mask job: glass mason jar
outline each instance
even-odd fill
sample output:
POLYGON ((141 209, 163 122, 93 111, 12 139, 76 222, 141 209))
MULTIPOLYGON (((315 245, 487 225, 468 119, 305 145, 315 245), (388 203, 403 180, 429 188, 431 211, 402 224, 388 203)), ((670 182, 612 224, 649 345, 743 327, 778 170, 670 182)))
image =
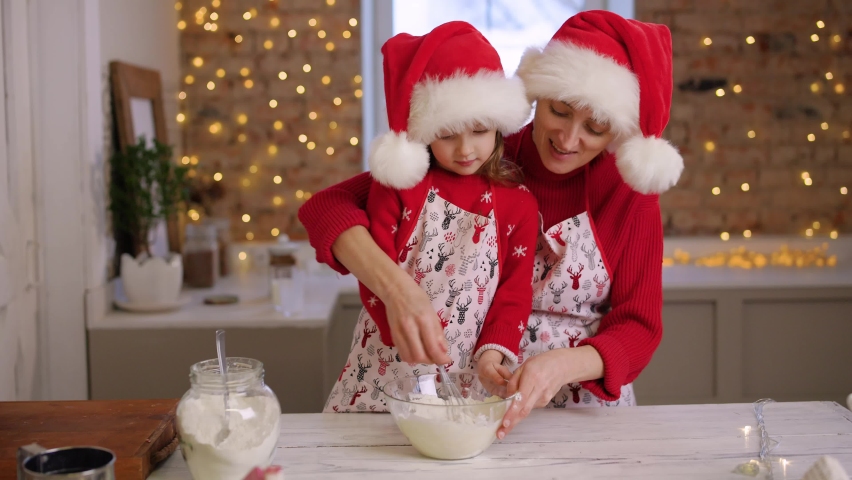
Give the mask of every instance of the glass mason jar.
POLYGON ((184 280, 187 285, 198 288, 209 288, 214 286, 219 276, 219 244, 216 225, 188 224, 186 228, 186 239, 183 252, 184 280))
POLYGON ((222 377, 217 359, 207 360, 194 364, 190 370, 191 387, 179 401, 176 416, 182 454, 195 480, 242 480, 254 467, 265 467, 270 464, 279 437, 281 409, 276 396, 264 382, 263 365, 260 361, 248 358, 232 357, 227 359, 227 382, 222 377))
POLYGON ((295 255, 298 249, 298 244, 290 242, 286 235, 282 235, 278 245, 269 248, 270 263, 269 267, 270 289, 273 304, 276 310, 289 317, 300 313, 304 308, 305 285, 306 276, 295 255))

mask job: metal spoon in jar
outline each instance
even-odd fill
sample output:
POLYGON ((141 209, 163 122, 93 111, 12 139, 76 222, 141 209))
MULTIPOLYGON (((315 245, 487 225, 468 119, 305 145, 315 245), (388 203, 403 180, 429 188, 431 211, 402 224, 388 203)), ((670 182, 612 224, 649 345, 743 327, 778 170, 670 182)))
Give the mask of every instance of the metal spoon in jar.
POLYGON ((216 342, 218 359, 223 386, 224 412, 222 427, 214 439, 214 444, 218 446, 230 435, 229 420, 230 416, 229 411, 229 402, 227 382, 227 360, 225 348, 225 331, 220 329, 216 331, 216 342))

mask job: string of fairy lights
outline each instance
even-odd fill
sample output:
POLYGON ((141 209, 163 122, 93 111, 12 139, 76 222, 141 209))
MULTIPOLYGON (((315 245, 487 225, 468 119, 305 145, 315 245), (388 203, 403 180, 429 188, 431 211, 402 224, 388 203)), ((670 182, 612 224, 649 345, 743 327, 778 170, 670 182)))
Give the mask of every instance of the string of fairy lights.
MULTIPOLYGON (((233 0, 209 0, 209 6, 203 6, 192 12, 185 12, 183 2, 175 2, 175 9, 179 12, 178 30, 196 29, 208 32, 218 32, 225 15, 239 15, 246 26, 244 32, 233 26, 241 24, 239 18, 227 18, 229 39, 236 44, 242 44, 249 30, 273 32, 277 30, 280 34, 257 37, 264 52, 275 49, 275 38, 283 38, 280 33, 286 28, 286 35, 290 40, 302 35, 317 35, 327 53, 335 52, 341 42, 353 41, 353 31, 358 25, 358 19, 350 17, 343 30, 335 31, 324 27, 321 14, 310 18, 302 25, 293 24, 299 16, 282 17, 274 6, 268 9, 250 8, 241 13, 222 7, 222 3, 233 0), (268 22, 264 26, 255 22, 268 22)), ((228 72, 224 65, 212 70, 209 63, 218 59, 199 55, 190 59, 191 70, 182 79, 185 86, 204 85, 208 91, 215 91, 223 81, 230 81, 234 88, 254 89, 256 80, 250 67, 244 66, 234 72, 228 72), (210 78, 203 78, 207 70, 210 78)), ((327 157, 333 157, 345 148, 357 147, 360 141, 357 135, 335 135, 337 144, 318 132, 322 128, 339 133, 343 126, 334 118, 323 119, 323 114, 315 108, 307 113, 308 124, 298 135, 298 141, 308 151, 324 151, 327 157)), ((283 68, 277 74, 277 81, 296 84, 289 86, 300 96, 332 84, 334 78, 327 72, 320 72, 309 61, 301 65, 302 75, 294 75, 283 68)), ((242 130, 254 122, 247 111, 236 112, 231 124, 221 119, 210 121, 205 128, 211 136, 221 135, 233 125, 237 143, 246 143, 249 137, 242 130)), ((345 102, 358 101, 363 97, 361 74, 345 80, 352 86, 352 100, 337 95, 329 101, 335 107, 341 107, 345 102)), ((185 90, 177 95, 182 104, 175 119, 182 125, 187 125, 190 120, 186 101, 188 96, 185 90)), ((238 184, 246 188, 259 181, 269 181, 279 186, 284 180, 280 174, 273 174, 269 179, 257 180, 255 175, 243 177, 238 184)), ((180 163, 190 166, 189 177, 197 177, 200 160, 198 155, 184 155, 180 163)), ((244 233, 247 240, 254 240, 255 234, 251 227, 253 220, 250 213, 241 213, 240 220, 250 228, 244 233)), ((292 193, 297 202, 311 198, 312 192, 299 188, 292 193)), ((271 159, 279 154, 279 144, 271 142, 264 148, 271 159)), ((288 204, 283 195, 273 195, 270 201, 275 208, 288 204)), ((274 119, 269 126, 274 131, 281 131, 287 126, 283 119, 274 119)), ((204 214, 193 208, 186 213, 191 221, 200 221, 204 214)), ((276 111, 282 103, 276 98, 269 98, 266 102, 269 109, 276 111)), ((214 182, 223 182, 226 172, 216 171, 209 176, 214 182)), ((259 174, 259 167, 253 163, 247 170, 252 174, 259 174)), ((269 232, 274 238, 281 234, 281 230, 275 226, 269 232)), ((337 0, 325 0, 326 7, 334 7, 337 0)), ((275 4, 280 0, 269 0, 270 4, 275 4)))
MULTIPOLYGON (((829 70, 822 72, 818 78, 812 81, 808 88, 812 94, 845 95, 845 86, 840 79, 841 75, 829 70)), ((805 140, 810 143, 817 142, 821 139, 828 141, 849 141, 852 134, 849 128, 833 128, 826 120, 814 124, 811 132, 807 133, 805 140)), ((839 48, 843 40, 841 34, 825 34, 826 24, 822 19, 815 22, 816 30, 808 36, 810 41, 814 43, 824 41, 829 42, 831 48, 839 48)), ((803 233, 807 237, 818 236, 823 226, 819 220, 810 223, 803 233)), ((815 180, 809 171, 802 171, 799 175, 802 187, 810 187, 814 185, 815 180)), ((755 139, 760 136, 760 132, 754 128, 749 128, 742 133, 747 139, 755 139)), ((705 151, 713 153, 718 146, 713 140, 706 140, 703 146, 705 151)), ((744 94, 744 90, 742 84, 736 83, 729 89, 736 95, 744 94)), ((711 37, 705 36, 700 39, 700 44, 706 48, 712 47, 713 41, 711 37)), ((752 35, 747 35, 744 40, 746 46, 753 46, 757 45, 757 39, 752 35)), ((713 186, 710 192, 713 196, 719 196, 724 192, 720 186, 713 186)), ((824 235, 831 239, 837 239, 839 235, 838 231, 833 228, 824 235)), ((748 192, 752 189, 750 183, 744 182, 738 188, 743 192, 748 192)), ((719 88, 715 90, 716 97, 724 97, 727 93, 726 88, 719 88)), ((731 240, 731 233, 726 231, 720 233, 720 238, 724 241, 731 240)), ((843 196, 848 195, 848 186, 839 186, 838 193, 843 196)), ((742 236, 747 239, 752 237, 752 231, 747 229, 742 232, 742 236)), ((735 263, 739 257, 734 255, 735 263)), ((721 262, 717 258, 716 263, 727 263, 721 262)))

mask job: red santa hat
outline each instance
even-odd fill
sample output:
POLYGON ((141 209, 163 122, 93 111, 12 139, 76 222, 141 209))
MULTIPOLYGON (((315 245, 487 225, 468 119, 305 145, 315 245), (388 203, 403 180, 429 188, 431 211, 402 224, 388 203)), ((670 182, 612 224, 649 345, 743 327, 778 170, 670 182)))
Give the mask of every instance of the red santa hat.
POLYGON ((383 45, 385 94, 390 131, 374 140, 371 146, 369 161, 372 176, 382 184, 399 189, 411 188, 424 178, 430 163, 427 147, 443 131, 457 132, 477 124, 509 134, 518 131, 528 119, 531 107, 519 78, 506 78, 497 52, 478 30, 466 22, 454 21, 439 26, 424 36, 414 36, 404 33, 396 35, 383 45))
POLYGON ((608 123, 616 135, 614 142, 617 166, 625 182, 640 193, 660 193, 675 185, 683 169, 683 159, 675 148, 660 137, 669 119, 672 90, 672 59, 671 34, 667 26, 626 19, 608 11, 585 11, 567 20, 543 49, 529 49, 524 53, 518 71, 530 99, 552 99, 591 109, 596 121, 608 123))

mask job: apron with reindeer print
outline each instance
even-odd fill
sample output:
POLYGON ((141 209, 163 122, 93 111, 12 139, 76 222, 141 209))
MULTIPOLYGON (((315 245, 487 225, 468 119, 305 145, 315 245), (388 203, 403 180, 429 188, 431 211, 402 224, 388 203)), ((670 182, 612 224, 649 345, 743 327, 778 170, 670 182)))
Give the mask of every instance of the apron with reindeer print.
MULTIPOLYGON (((488 308, 492 302, 499 278, 497 224, 494 216, 493 189, 482 193, 482 208, 492 211, 486 216, 465 211, 442 198, 434 187, 429 192, 413 231, 397 259, 399 264, 426 292, 442 323, 449 348, 448 353, 452 361, 448 366, 448 372, 474 373, 473 354, 488 308)), ((436 365, 412 364, 401 361, 396 348, 386 346, 381 340, 375 323, 366 309, 362 309, 353 334, 353 342, 348 359, 325 405, 324 412, 387 412, 388 408, 380 388, 389 381, 403 377, 437 373, 436 365)))
MULTIPOLYGON (((583 339, 594 336, 599 326, 601 317, 609 310, 610 278, 594 234, 593 225, 588 213, 584 212, 540 232, 536 248, 536 257, 533 281, 533 308, 519 349, 519 364, 541 353, 558 348, 573 348, 583 339)), ((602 400, 577 383, 563 386, 546 408, 561 408, 635 405, 632 384, 623 386, 619 400, 609 402, 602 400)))

